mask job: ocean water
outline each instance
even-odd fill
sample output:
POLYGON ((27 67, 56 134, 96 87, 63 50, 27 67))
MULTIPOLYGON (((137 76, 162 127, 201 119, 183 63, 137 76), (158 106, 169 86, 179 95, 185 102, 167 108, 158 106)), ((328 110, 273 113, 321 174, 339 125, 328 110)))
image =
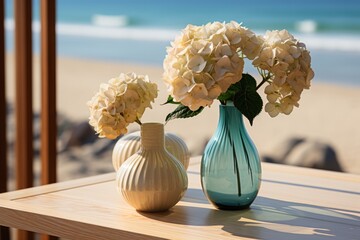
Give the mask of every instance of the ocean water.
MULTIPOLYGON (((266 30, 281 29, 287 29, 296 37, 305 43, 311 52, 313 67, 316 75, 314 81, 323 81, 360 87, 360 75, 357 71, 360 60, 360 0, 305 0, 299 1, 277 0, 272 1, 264 0, 253 1, 227 0, 218 1, 212 0, 185 0, 181 1, 139 0, 57 0, 57 51, 59 56, 63 56, 135 63, 143 63, 157 66, 161 66, 166 53, 166 48, 179 32, 183 28, 188 24, 202 25, 214 21, 229 21, 234 20, 253 30, 258 33, 263 34, 266 30)), ((13 51, 13 6, 11 0, 6 0, 6 7, 7 51, 13 51)), ((34 43, 34 51, 39 52, 39 0, 34 0, 33 19, 34 43)), ((245 71, 254 72, 252 66, 247 66, 245 71)))

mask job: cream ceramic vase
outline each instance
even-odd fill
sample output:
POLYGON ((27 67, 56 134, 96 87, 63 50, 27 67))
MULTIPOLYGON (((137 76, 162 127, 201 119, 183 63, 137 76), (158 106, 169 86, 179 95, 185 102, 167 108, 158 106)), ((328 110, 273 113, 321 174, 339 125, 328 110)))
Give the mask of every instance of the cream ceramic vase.
POLYGON ((159 123, 146 123, 141 126, 141 145, 140 150, 133 155, 123 163, 117 172, 117 186, 124 199, 138 211, 152 212, 165 211, 172 207, 183 197, 188 185, 188 180, 184 166, 172 155, 165 149, 164 130, 164 125, 159 123))
MULTIPOLYGON (((126 135, 120 138, 115 145, 112 154, 112 161, 115 171, 117 171, 123 163, 126 160, 140 149, 141 145, 141 141, 140 130, 126 135)), ((165 148, 176 158, 181 162, 186 170, 189 166, 190 154, 188 148, 185 142, 181 138, 174 134, 170 133, 165 133, 165 148)))

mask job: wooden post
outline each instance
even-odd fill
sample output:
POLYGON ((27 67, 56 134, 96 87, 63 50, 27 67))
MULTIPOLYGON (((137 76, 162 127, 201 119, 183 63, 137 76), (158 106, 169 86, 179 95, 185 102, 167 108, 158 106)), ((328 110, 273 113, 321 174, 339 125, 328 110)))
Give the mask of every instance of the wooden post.
MULTIPOLYGON (((6 87, 5 80, 5 33, 4 24, 0 24, 0 144, 1 148, 0 153, 0 193, 7 191, 7 176, 8 178, 7 169, 7 142, 6 135, 7 137, 6 131, 7 121, 6 123, 7 113, 6 95, 5 88, 6 87)), ((6 240, 10 239, 9 228, 0 225, 0 240, 6 240)), ((0 0, 0 23, 4 23, 4 16, 5 10, 4 0, 0 0)))
MULTIPOLYGON (((16 172, 17 188, 20 189, 31 187, 33 184, 33 115, 32 106, 32 30, 31 26, 32 22, 32 0, 14 0, 15 32, 15 67, 16 89, 16 136, 15 145, 16 167, 16 172)), ((33 234, 19 229, 18 234, 18 240, 26 240, 33 239, 33 234)))
MULTIPOLYGON (((41 0, 40 13, 41 11, 41 91, 41 160, 42 167, 41 178, 42 185, 56 182, 56 167, 57 159, 56 161, 57 151, 56 144, 57 134, 56 89, 56 11, 56 0, 41 0)), ((46 235, 42 235, 41 240, 54 240, 58 238, 46 235)))
POLYGON ((56 182, 56 157, 57 153, 56 144, 57 129, 56 112, 56 54, 55 15, 55 8, 56 0, 41 0, 41 80, 42 84, 41 107, 41 149, 42 171, 42 184, 47 184, 56 182))
MULTIPOLYGON (((0 24, 0 144, 1 148, 0 155, 0 193, 7 191, 7 150, 6 129, 6 118, 7 114, 5 86, 5 43, 4 24, 0 24)), ((0 0, 0 22, 4 22, 4 0, 0 0)))

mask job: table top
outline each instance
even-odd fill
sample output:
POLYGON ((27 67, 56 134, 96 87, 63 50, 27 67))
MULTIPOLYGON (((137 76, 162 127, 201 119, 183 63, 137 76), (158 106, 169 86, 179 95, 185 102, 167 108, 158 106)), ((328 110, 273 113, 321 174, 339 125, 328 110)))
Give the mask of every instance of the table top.
POLYGON ((246 239, 342 239, 359 239, 360 233, 360 176, 348 174, 280 165, 266 163, 262 163, 263 171, 262 185, 259 194, 250 209, 239 211, 223 211, 215 209, 206 199, 201 189, 199 170, 200 157, 192 158, 188 171, 189 181, 189 187, 185 196, 177 205, 167 212, 157 213, 146 213, 138 212, 126 203, 116 189, 115 184, 115 173, 108 174, 38 187, 0 194, 0 225, 8 226, 63 237, 69 239, 107 239, 231 239, 239 237, 246 239))

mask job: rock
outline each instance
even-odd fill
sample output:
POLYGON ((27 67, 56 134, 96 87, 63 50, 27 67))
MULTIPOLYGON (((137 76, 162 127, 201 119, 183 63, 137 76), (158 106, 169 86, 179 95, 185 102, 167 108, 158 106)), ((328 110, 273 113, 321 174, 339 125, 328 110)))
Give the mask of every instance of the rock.
POLYGON ((312 168, 328 170, 335 171, 342 171, 341 167, 338 160, 337 155, 333 147, 326 143, 318 141, 307 141, 293 149, 287 158, 286 163, 291 165, 302 166, 312 168))
POLYGON ((58 165, 59 181, 61 181, 79 178, 105 173, 112 172, 114 171, 112 166, 111 155, 111 149, 102 155, 97 157, 94 153, 94 143, 76 147, 76 146, 68 149, 68 150, 63 152, 58 155, 58 165))
POLYGON ((304 142, 306 140, 303 138, 291 138, 282 142, 275 147, 272 154, 268 156, 263 156, 263 161, 267 162, 280 163, 284 162, 287 157, 294 148, 299 144, 304 142))
POLYGON ((100 139, 96 141, 96 142, 92 144, 93 146, 93 152, 94 156, 99 157, 109 153, 109 152, 112 153, 112 151, 117 140, 112 140, 104 138, 105 139, 100 139))
POLYGON ((313 168, 326 170, 337 171, 342 171, 342 168, 340 164, 335 150, 330 144, 317 140, 308 140, 297 138, 292 138, 285 142, 280 144, 276 149, 284 148, 278 152, 274 151, 274 154, 266 156, 264 156, 263 160, 269 162, 279 163, 297 166, 313 168))
MULTIPOLYGON (((62 181, 90 176, 103 173, 114 172, 111 159, 112 150, 115 142, 107 139, 99 139, 92 128, 87 121, 76 123, 64 115, 58 113, 57 118, 58 147, 57 164, 58 181, 62 181)), ((7 113, 8 167, 8 186, 9 190, 15 190, 15 152, 14 145, 16 134, 16 129, 15 112, 12 104, 7 104, 7 113)), ((36 111, 33 115, 33 127, 34 133, 33 137, 34 155, 34 185, 40 185, 40 177, 41 165, 40 158, 41 140, 40 138, 41 124, 40 114, 36 111)))
POLYGON ((63 151, 71 147, 77 146, 81 146, 85 144, 92 143, 98 139, 98 137, 93 129, 89 124, 87 121, 83 121, 82 123, 76 124, 68 131, 66 131, 62 134, 61 139, 62 142, 64 147, 63 147, 62 151, 63 151))
POLYGON ((60 161, 63 159, 58 159, 58 181, 65 181, 83 177, 89 175, 87 175, 89 168, 86 164, 83 163, 83 161, 71 162, 72 163, 64 161, 66 162, 60 161))
POLYGON ((73 128, 74 122, 72 122, 69 118, 64 115, 60 113, 57 113, 57 128, 58 136, 60 136, 65 132, 71 130, 73 128))

